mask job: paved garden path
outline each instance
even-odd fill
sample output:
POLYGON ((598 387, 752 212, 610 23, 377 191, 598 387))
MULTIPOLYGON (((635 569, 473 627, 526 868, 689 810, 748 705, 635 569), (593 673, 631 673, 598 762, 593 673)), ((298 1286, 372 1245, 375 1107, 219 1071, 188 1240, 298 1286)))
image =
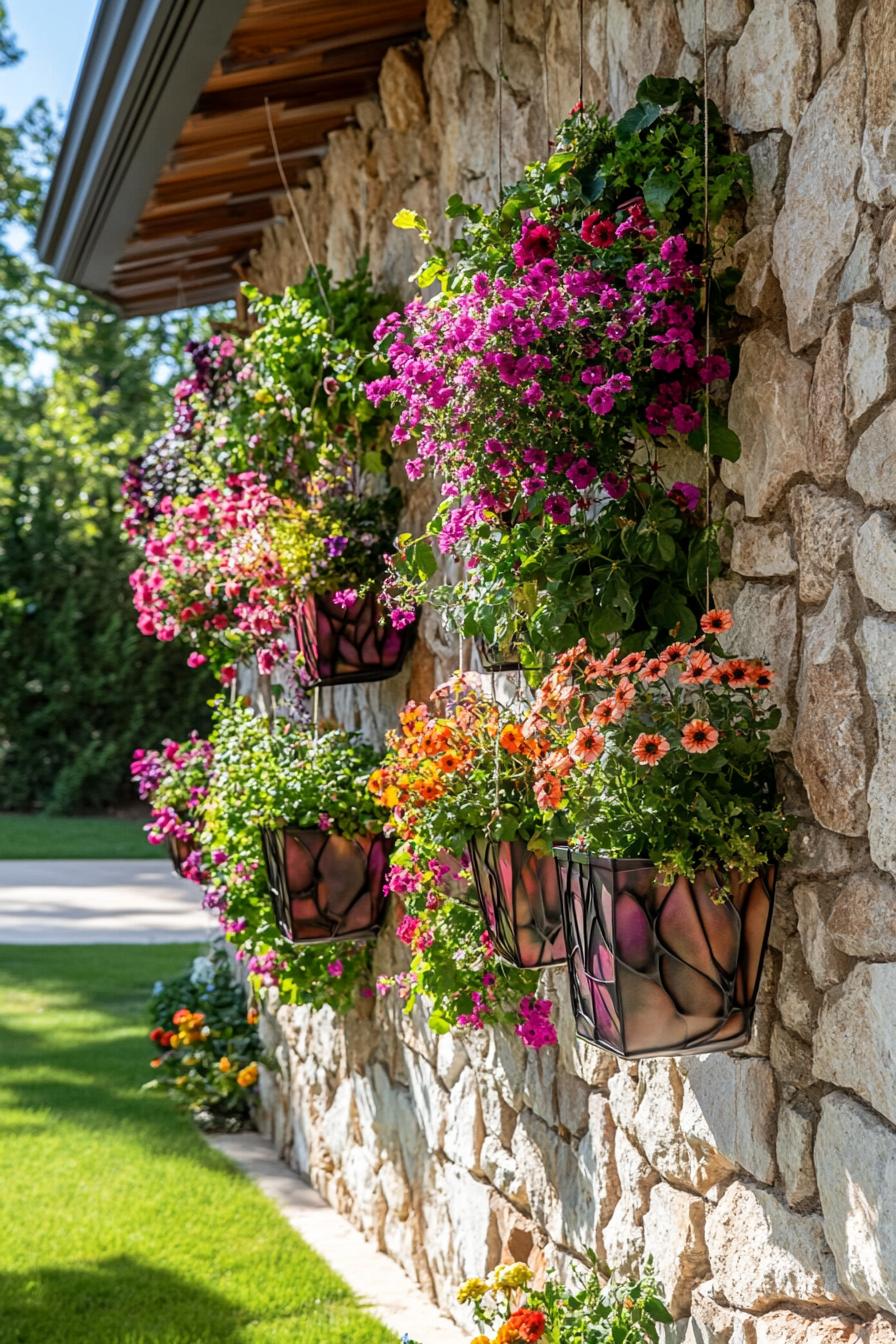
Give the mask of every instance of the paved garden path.
POLYGON ((216 927, 212 917, 201 909, 199 889, 192 883, 177 877, 166 860, 0 860, 0 944, 89 943, 143 943, 200 942, 216 927))

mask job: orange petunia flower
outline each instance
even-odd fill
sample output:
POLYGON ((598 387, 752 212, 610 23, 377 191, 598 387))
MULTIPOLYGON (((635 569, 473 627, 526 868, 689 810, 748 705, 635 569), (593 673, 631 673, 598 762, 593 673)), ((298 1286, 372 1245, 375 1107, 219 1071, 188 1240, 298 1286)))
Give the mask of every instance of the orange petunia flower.
POLYGON ((636 688, 627 676, 623 676, 617 685, 613 697, 617 705, 621 706, 625 711, 631 705, 635 698, 636 694, 636 688))
POLYGON ((518 724, 508 724, 502 729, 499 740, 500 746, 510 754, 516 756, 523 748, 525 741, 522 730, 518 724))
POLYGON ((647 684, 651 684, 656 682, 664 676, 667 670, 666 664, 659 658, 650 658, 639 672, 639 680, 647 684))
POLYGON ((726 632, 732 628, 734 623, 731 611, 727 609, 714 609, 707 612, 701 619, 700 624, 703 631, 708 634, 720 634, 726 632))
POLYGON ((518 1309, 508 1318, 507 1326, 515 1328, 517 1338, 527 1344, 537 1344, 544 1334, 546 1327, 546 1316, 540 1311, 524 1307, 518 1309))
POLYGON ((766 690, 770 688, 774 680, 775 674, 773 668, 760 664, 755 664, 752 671, 752 685, 757 689, 762 690, 766 690))
POLYGON ((670 749, 670 744, 664 735, 641 733, 632 746, 632 754, 636 761, 645 766, 656 766, 670 749))
POLYGON ((562 801, 563 797, 563 790, 561 780, 555 775, 548 772, 535 782, 535 796, 538 807, 543 811, 556 810, 562 801))
POLYGON ((667 646, 660 654, 660 661, 667 665, 683 660, 690 651, 690 646, 682 642, 674 642, 667 646))
POLYGON ((695 719, 686 725, 682 733, 681 744, 686 751, 692 754, 704 754, 711 750, 717 745, 720 736, 718 731, 707 720, 695 719))
POLYGON ((589 764, 600 757, 605 747, 605 737, 589 725, 578 730, 569 746, 569 753, 571 757, 583 764, 589 764))
POLYGON ((605 679, 615 672, 615 660, 619 653, 619 648, 615 647, 602 659, 591 658, 585 666, 585 681, 588 682, 605 679))
POLYGON ((646 655, 642 652, 632 652, 625 656, 613 669, 615 675, 624 676, 636 673, 644 663, 646 655))
POLYGON ((436 764, 442 773, 452 773, 458 770, 463 762, 462 758, 459 753, 453 750, 448 750, 436 759, 436 764))
POLYGON ((712 679, 716 684, 733 689, 741 689, 753 684, 753 672, 750 664, 743 659, 730 659, 716 667, 712 675, 712 679))
POLYGON ((680 683, 684 685, 696 685, 703 684, 711 678, 713 667, 713 662, 710 656, 702 650, 691 653, 685 668, 680 677, 680 683))

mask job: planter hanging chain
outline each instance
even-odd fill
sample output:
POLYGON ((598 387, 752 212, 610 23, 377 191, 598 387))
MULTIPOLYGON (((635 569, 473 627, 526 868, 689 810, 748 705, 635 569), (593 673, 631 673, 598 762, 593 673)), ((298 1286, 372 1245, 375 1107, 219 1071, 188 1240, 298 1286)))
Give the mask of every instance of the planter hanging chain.
POLYGON ((579 103, 584 106, 585 78, 585 49, 584 26, 584 0, 579 0, 578 10, 579 28, 579 103))
POLYGON ((269 97, 265 96, 265 106, 268 128, 279 176, 289 203, 294 220, 307 256, 310 268, 314 275, 324 307, 328 315, 331 331, 333 324, 333 315, 320 274, 318 267, 313 257, 306 232, 284 169, 275 132, 269 97))
POLYGON ((504 5, 503 0, 498 0, 498 55, 497 78, 498 128, 498 187, 499 207, 501 204, 504 192, 503 111, 504 51, 504 5))
MULTIPOLYGON (((703 68, 704 213, 703 217, 704 259, 705 357, 709 358, 711 351, 710 295, 712 262, 711 253, 709 183, 710 162, 709 109, 708 79, 709 75, 708 35, 708 0, 703 0, 702 58, 703 68)), ((707 381, 705 385, 704 424, 704 470, 705 512, 707 531, 711 526, 711 454, 710 447, 711 419, 710 385, 707 381)), ((708 612, 711 606, 711 579, 708 544, 706 550, 705 606, 708 612)))

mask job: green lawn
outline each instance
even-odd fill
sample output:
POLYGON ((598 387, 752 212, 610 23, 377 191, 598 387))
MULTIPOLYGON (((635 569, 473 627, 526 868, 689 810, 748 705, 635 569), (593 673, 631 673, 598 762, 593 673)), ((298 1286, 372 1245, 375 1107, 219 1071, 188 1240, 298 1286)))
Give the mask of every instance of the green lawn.
POLYGON ((395 1344, 394 1336, 360 1309, 341 1280, 301 1241, 267 1199, 223 1158, 208 1148, 189 1120, 156 1095, 140 1093, 150 1055, 143 1013, 151 982, 181 971, 193 949, 181 947, 1 947, 0 958, 0 1340, 4 1344, 244 1344, 395 1344))
POLYGON ((49 817, 39 814, 0 813, 0 860, 27 859, 142 859, 167 857, 167 848, 149 845, 143 832, 143 822, 102 817, 49 817))

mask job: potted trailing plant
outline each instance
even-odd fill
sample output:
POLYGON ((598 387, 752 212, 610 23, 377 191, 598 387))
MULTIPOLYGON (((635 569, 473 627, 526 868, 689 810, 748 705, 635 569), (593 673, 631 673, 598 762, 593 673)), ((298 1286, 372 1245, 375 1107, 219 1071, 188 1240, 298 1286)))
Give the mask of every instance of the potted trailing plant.
POLYGON ((248 338, 217 337, 192 351, 194 373, 177 386, 173 429, 138 463, 131 463, 124 486, 129 505, 125 530, 143 552, 143 562, 131 577, 140 630, 165 641, 182 637, 192 646, 188 661, 194 667, 210 660, 226 684, 234 678, 234 662, 254 655, 263 674, 290 654, 290 634, 295 634, 314 685, 394 674, 412 639, 412 620, 386 628, 375 594, 396 529, 402 495, 386 481, 391 460, 387 421, 363 396, 362 376, 385 367, 373 352, 372 329, 389 304, 374 291, 363 263, 355 275, 337 285, 322 271, 278 297, 249 293, 260 327, 248 338))
MULTIPOLYGON (((399 608, 419 599, 437 571, 436 553, 451 554, 465 567, 462 583, 436 589, 435 598, 465 634, 481 634, 488 643, 521 643, 523 664, 540 670, 576 636, 585 634, 597 650, 614 635, 634 646, 694 630, 705 571, 718 563, 706 502, 691 485, 670 478, 661 487, 658 458, 666 446, 704 448, 708 386, 720 392, 731 373, 726 358, 704 352, 701 312, 705 286, 701 104, 688 81, 650 81, 640 87, 638 106, 615 126, 591 109, 577 109, 559 131, 555 155, 533 166, 492 214, 452 197, 447 214, 465 219, 461 238, 421 269, 420 283, 441 279, 444 296, 428 303, 418 299, 379 326, 393 373, 367 387, 374 404, 390 400, 399 412, 394 441, 415 445, 407 470, 414 479, 428 472, 443 482, 444 500, 423 538, 400 537, 388 593, 399 608), (677 581, 656 593, 639 580, 631 590, 603 547, 608 537, 639 528, 634 558, 657 576, 672 568, 677 581), (685 484, 689 519, 662 514, 685 484)), ((750 172, 745 156, 730 153, 718 114, 711 108, 710 218, 742 200, 750 172)), ((713 411, 710 453, 736 458, 738 441, 713 411)), ((395 222, 430 236, 424 220, 404 211, 395 222)))
POLYGON ((574 1264, 569 1282, 561 1284, 550 1272, 542 1287, 534 1288, 532 1272, 525 1263, 499 1264, 486 1279, 472 1278, 461 1285, 457 1293, 458 1302, 471 1306, 476 1324, 488 1332, 478 1334, 472 1344, 509 1344, 514 1341, 536 1344, 541 1340, 571 1344, 660 1344, 660 1326, 672 1324, 673 1320, 649 1260, 640 1278, 630 1281, 611 1274, 590 1251, 586 1255, 587 1269, 574 1264))
POLYGON ((361 937, 341 942, 336 950, 327 940, 300 945, 289 936, 293 931, 284 913, 285 933, 277 923, 262 843, 262 825, 275 829, 286 820, 305 820, 307 830, 325 833, 332 819, 354 837, 381 831, 384 815, 364 792, 367 773, 377 757, 351 739, 347 742, 341 770, 338 749, 329 765, 316 771, 320 794, 318 811, 300 817, 297 807, 311 796, 295 786, 308 731, 281 717, 271 723, 241 703, 230 705, 220 699, 214 706, 212 741, 216 752, 201 836, 206 877, 204 904, 215 912, 240 961, 245 962, 253 986, 261 996, 275 987, 283 1001, 347 1011, 362 998, 372 998, 371 941, 361 937), (358 757, 359 788, 352 763, 358 757))
POLYGON ((490 943, 503 959, 525 970, 563 963, 565 956, 556 873, 551 851, 552 829, 539 810, 535 793, 536 772, 540 764, 541 743, 523 735, 519 712, 498 705, 484 694, 476 674, 465 674, 434 692, 431 708, 412 704, 402 713, 400 730, 391 734, 385 763, 371 776, 370 787, 376 798, 392 808, 392 824, 417 855, 444 852, 469 863, 490 943))
POLYGON ((725 656, 718 638, 732 629, 730 612, 713 610, 702 617, 700 638, 670 645, 655 657, 642 652, 594 658, 582 644, 565 654, 539 689, 527 726, 553 748, 539 766, 538 799, 548 816, 564 815, 571 844, 557 848, 573 1002, 580 1036, 625 1057, 733 1048, 748 1041, 772 913, 777 862, 786 849, 789 823, 775 794, 768 738, 781 713, 767 702, 772 671, 756 662, 725 656))
POLYGON ((198 882, 202 880, 202 858, 199 840, 213 758, 213 749, 210 742, 194 733, 182 744, 166 738, 161 750, 135 749, 131 764, 131 775, 137 787, 140 798, 151 805, 151 820, 145 828, 149 844, 167 845, 174 870, 178 875, 198 882))

